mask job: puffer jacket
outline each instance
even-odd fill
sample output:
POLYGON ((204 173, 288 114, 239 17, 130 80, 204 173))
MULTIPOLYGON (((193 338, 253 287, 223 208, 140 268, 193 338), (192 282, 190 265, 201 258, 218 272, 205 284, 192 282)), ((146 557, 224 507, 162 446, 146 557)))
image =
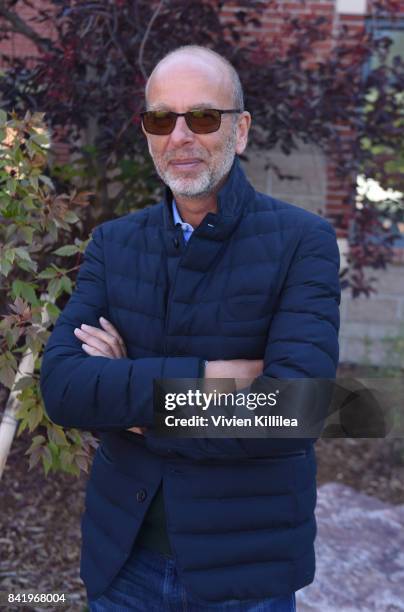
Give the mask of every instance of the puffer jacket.
POLYGON ((108 587, 128 557, 149 504, 162 481, 170 542, 183 586, 191 594, 205 601, 260 598, 292 593, 313 581, 315 570, 316 462, 313 439, 285 438, 179 438, 156 436, 153 432, 153 380, 157 378, 198 378, 203 360, 264 359, 264 378, 335 378, 338 361, 339 306, 340 302, 339 253, 335 231, 327 220, 301 208, 255 191, 247 179, 236 156, 230 175, 218 195, 218 214, 208 213, 186 244, 173 222, 170 189, 161 203, 96 226, 86 250, 73 294, 60 315, 45 348, 41 369, 41 390, 47 414, 55 423, 69 427, 102 432, 88 481, 82 527, 81 574, 90 600, 99 597, 108 587), (114 324, 127 346, 127 358, 112 359, 87 355, 72 331, 83 323, 98 327, 102 315, 114 324), (145 437, 125 430, 132 426, 148 427, 145 437))

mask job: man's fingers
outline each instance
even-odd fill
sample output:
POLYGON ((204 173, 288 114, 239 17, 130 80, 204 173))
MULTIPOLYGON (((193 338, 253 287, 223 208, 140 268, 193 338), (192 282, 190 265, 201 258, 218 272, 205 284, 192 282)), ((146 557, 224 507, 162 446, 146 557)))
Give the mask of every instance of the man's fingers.
POLYGON ((79 339, 84 341, 91 346, 98 349, 109 356, 115 358, 119 358, 126 355, 126 349, 124 344, 122 346, 117 337, 112 335, 108 332, 92 326, 84 324, 82 324, 81 328, 77 328, 73 331, 79 339))
POLYGON ((133 428, 129 428, 128 431, 133 431, 131 432, 137 433, 141 435, 144 435, 144 431, 147 429, 143 427, 131 427, 133 428))
POLYGON ((116 339, 121 347, 124 354, 126 357, 126 347, 124 342, 118 331, 116 329, 113 324, 103 317, 99 318, 100 323, 105 330, 116 339))
POLYGON ((82 344, 82 346, 83 350, 91 356, 108 356, 106 355, 97 349, 87 344, 82 344))
POLYGON ((79 340, 103 355, 112 358, 116 357, 115 353, 110 343, 105 342, 97 336, 78 328, 74 328, 74 333, 79 340))

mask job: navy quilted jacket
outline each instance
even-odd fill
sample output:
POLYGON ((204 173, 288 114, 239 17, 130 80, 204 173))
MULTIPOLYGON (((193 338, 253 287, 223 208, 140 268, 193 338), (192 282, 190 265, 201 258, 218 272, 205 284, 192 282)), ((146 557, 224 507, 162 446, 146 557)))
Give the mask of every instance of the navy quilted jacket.
POLYGON ((315 569, 314 542, 315 537, 316 467, 313 439, 246 439, 163 438, 153 434, 153 378, 198 378, 202 360, 264 359, 264 377, 287 378, 316 377, 335 378, 338 359, 339 303, 339 253, 335 232, 328 221, 306 210, 255 191, 246 178, 236 156, 229 178, 218 195, 218 214, 208 213, 186 244, 173 223, 169 188, 162 203, 101 224, 94 231, 79 271, 76 288, 57 321, 45 349, 41 370, 41 389, 48 416, 61 426, 101 431, 101 442, 95 456, 88 484, 82 526, 81 574, 90 600, 103 594, 128 557, 147 509, 162 480, 169 538, 182 581, 189 593, 206 601, 260 598, 292 593, 313 581, 315 569), (123 359, 87 356, 72 330, 84 323, 99 327, 100 315, 111 321, 124 339, 128 356, 123 359), (124 430, 135 425, 150 427, 144 437, 124 430))

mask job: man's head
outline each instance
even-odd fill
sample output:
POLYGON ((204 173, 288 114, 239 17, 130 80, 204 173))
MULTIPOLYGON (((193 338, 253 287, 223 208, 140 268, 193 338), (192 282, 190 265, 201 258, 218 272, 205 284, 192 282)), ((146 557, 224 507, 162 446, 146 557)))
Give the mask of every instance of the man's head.
POLYGON ((158 173, 162 179, 171 189, 175 195, 190 198, 202 197, 216 191, 224 181, 231 167, 236 153, 240 154, 245 150, 251 118, 250 114, 244 110, 242 89, 237 73, 228 61, 217 53, 206 48, 190 45, 175 50, 164 57, 155 67, 148 80, 145 93, 147 110, 166 110, 179 113, 204 108, 224 110, 233 109, 240 109, 242 113, 222 114, 220 127, 217 131, 205 134, 194 133, 188 126, 184 117, 178 117, 173 131, 167 135, 152 135, 143 130, 147 138, 149 150, 158 173))

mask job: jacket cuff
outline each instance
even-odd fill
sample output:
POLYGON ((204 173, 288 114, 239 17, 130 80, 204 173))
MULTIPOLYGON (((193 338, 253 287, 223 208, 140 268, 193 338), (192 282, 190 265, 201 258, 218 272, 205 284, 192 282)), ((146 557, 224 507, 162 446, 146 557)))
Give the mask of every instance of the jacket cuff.
POLYGON ((199 372, 198 377, 200 378, 204 378, 205 376, 205 371, 207 363, 208 363, 207 360, 203 359, 200 360, 199 368, 199 372))

